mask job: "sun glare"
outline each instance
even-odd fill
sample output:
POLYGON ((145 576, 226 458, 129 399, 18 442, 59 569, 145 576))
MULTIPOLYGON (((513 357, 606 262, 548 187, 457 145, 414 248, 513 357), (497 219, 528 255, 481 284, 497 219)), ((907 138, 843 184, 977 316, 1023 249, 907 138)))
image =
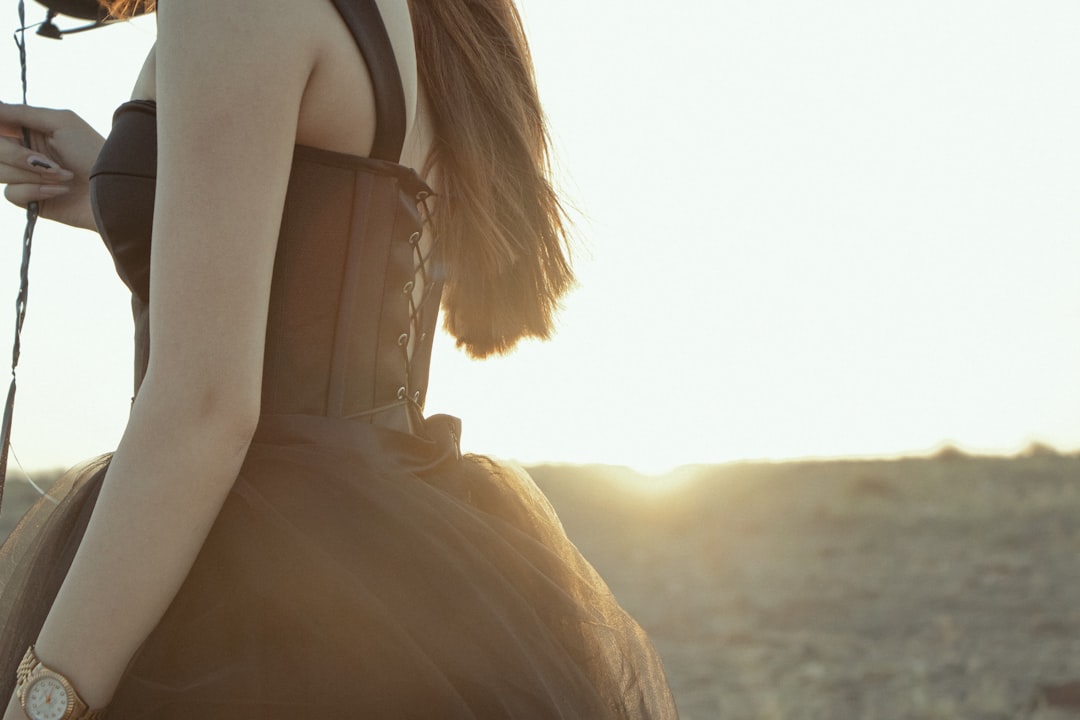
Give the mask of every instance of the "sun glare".
POLYGON ((699 476, 701 468, 697 466, 682 466, 660 474, 646 474, 633 470, 629 470, 618 477, 619 484, 627 490, 646 497, 656 497, 674 494, 688 485, 699 476))

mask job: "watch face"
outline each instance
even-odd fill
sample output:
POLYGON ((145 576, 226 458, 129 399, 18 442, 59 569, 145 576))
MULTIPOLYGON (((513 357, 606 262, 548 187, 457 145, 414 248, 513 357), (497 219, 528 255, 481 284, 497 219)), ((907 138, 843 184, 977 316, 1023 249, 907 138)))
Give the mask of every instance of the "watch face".
POLYGON ((25 708, 30 720, 61 720, 68 711, 69 701, 68 693, 63 684, 53 677, 44 676, 38 679, 28 688, 25 697, 25 708))

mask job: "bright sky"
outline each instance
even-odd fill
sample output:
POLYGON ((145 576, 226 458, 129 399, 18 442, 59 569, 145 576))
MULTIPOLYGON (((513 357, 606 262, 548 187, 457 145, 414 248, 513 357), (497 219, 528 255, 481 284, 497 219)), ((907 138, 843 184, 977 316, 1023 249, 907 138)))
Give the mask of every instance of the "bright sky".
MULTIPOLYGON (((895 454, 924 451, 947 439, 972 450, 1012 452, 1034 438, 1069 450, 1080 447, 1080 48, 1080 6, 1070 0, 1025 4, 997 0, 914 0, 903 3, 694 0, 665 4, 604 0, 523 0, 541 88, 557 145, 561 181, 576 209, 581 287, 568 299, 555 342, 527 345, 509 358, 474 364, 442 341, 436 350, 428 410, 462 416, 466 449, 526 461, 606 462, 657 472, 682 464, 750 458, 895 454)), ((130 394, 130 323, 126 295, 97 236, 41 223, 35 248, 15 425, 14 448, 26 468, 67 464, 114 447, 124 427, 130 394)), ((30 103, 77 109, 102 131, 128 90, 152 37, 152 24, 143 21, 57 41, 31 39, 30 103)), ((9 342, 16 289, 21 212, 0 208, 0 344, 9 342)), ((0 60, 0 98, 17 100, 17 55, 12 47, 0 60)), ((15 27, 12 6, 0 27, 15 27)))

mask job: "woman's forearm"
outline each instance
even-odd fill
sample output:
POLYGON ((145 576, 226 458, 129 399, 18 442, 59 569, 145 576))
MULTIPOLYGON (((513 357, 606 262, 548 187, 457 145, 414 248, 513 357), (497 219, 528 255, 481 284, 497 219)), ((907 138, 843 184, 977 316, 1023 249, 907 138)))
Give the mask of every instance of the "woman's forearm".
POLYGON ((67 676, 92 709, 107 705, 130 658, 158 622, 187 575, 240 469, 255 423, 230 412, 183 410, 139 396, 127 429, 104 480, 102 491, 81 545, 39 637, 36 649, 41 661, 67 676))

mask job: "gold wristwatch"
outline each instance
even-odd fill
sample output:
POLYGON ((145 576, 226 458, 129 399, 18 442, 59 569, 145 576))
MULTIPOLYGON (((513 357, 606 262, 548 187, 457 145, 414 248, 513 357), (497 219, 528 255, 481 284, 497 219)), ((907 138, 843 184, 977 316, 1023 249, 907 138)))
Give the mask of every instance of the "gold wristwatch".
POLYGON ((91 711, 67 678, 41 663, 32 645, 27 651, 17 671, 16 694, 23 710, 30 720, 102 720, 105 716, 105 708, 91 711))

